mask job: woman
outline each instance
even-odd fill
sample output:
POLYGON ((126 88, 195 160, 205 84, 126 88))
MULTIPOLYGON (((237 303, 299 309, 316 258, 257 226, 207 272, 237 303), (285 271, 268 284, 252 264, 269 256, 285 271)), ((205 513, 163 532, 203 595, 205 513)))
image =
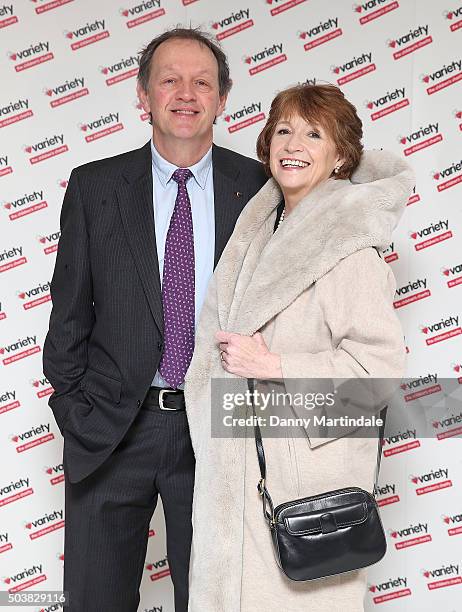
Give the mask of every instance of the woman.
MULTIPOLYGON (((193 514, 194 533, 190 575, 190 612, 266 612, 270 610, 323 612, 328 611, 357 612, 363 609, 366 569, 316 581, 299 583, 288 580, 276 565, 269 532, 261 514, 261 501, 256 490, 259 474, 252 427, 245 438, 222 439, 211 436, 211 411, 210 391, 212 378, 261 379, 400 377, 404 374, 405 351, 402 332, 392 304, 395 287, 393 273, 376 251, 386 247, 415 184, 411 168, 397 156, 383 151, 361 152, 362 123, 339 89, 330 85, 304 86, 281 91, 272 103, 268 121, 258 139, 257 154, 272 177, 243 210, 212 279, 198 328, 195 352, 186 381, 185 395, 190 431, 197 462, 193 514)), ((347 486, 356 486, 372 490, 377 440, 342 437, 333 441, 320 438, 288 437, 264 440, 269 474, 267 484, 275 504, 347 486)))

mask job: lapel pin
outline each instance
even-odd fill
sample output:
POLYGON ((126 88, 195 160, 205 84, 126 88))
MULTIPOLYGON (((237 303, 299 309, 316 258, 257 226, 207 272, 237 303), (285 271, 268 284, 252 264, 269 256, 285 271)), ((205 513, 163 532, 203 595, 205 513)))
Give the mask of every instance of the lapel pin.
POLYGON ((235 194, 236 197, 240 197, 242 196, 242 192, 238 191, 236 191, 235 194))

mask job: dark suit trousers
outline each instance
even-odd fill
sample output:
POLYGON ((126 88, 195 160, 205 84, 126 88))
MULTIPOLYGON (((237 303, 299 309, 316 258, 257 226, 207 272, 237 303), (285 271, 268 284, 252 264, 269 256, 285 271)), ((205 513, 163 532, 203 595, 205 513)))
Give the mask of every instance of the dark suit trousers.
POLYGON ((64 590, 69 592, 69 612, 136 612, 139 604, 139 590, 146 554, 149 525, 160 494, 163 503, 166 525, 167 553, 174 589, 176 612, 187 612, 189 561, 192 531, 191 517, 194 476, 194 459, 185 412, 161 411, 145 402, 124 438, 105 462, 84 480, 73 484, 65 480, 65 515, 64 590))

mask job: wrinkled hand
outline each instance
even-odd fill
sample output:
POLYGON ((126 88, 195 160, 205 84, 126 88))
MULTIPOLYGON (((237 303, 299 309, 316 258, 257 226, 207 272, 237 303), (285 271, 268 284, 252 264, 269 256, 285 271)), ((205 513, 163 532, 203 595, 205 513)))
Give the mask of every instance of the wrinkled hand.
POLYGON ((246 378, 271 379, 278 379, 282 378, 280 355, 270 352, 260 332, 256 332, 253 336, 246 336, 230 332, 218 331, 215 336, 219 343, 222 367, 229 373, 246 378))

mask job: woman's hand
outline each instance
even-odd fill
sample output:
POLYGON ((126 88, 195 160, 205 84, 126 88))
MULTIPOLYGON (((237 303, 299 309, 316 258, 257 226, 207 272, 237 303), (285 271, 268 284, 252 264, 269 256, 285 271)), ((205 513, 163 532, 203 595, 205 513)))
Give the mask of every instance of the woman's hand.
POLYGON ((219 331, 216 334, 216 338, 219 342, 219 346, 223 368, 228 372, 246 378, 271 379, 282 379, 282 374, 280 356, 270 352, 265 342, 261 333, 257 331, 252 337, 229 332, 219 331))

